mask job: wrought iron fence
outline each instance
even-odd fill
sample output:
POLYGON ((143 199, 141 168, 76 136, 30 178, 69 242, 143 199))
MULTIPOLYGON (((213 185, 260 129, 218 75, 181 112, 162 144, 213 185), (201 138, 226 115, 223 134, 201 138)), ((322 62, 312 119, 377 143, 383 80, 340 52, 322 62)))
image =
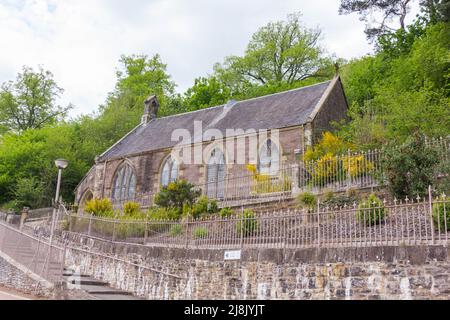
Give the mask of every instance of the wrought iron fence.
MULTIPOLYGON (((386 185, 386 181, 382 165, 383 152, 379 150, 371 150, 354 152, 350 150, 343 154, 335 155, 330 154, 313 161, 300 161, 292 163, 283 163, 278 171, 271 174, 262 174, 254 172, 241 172, 240 174, 227 172, 223 178, 195 185, 196 188, 211 199, 216 199, 221 207, 234 207, 246 204, 275 201, 280 201, 293 198, 297 193, 307 191, 317 194, 327 190, 335 192, 345 191, 351 188, 369 188, 386 185)), ((434 146, 437 151, 441 162, 450 161, 450 139, 446 138, 439 139, 428 139, 426 143, 430 146, 434 146)), ((147 208, 153 205, 154 194, 139 194, 135 198, 118 201, 113 199, 113 206, 115 210, 121 210, 125 202, 138 202, 142 208, 147 208)))
POLYGON ((213 216, 206 218, 194 220, 185 219, 179 220, 143 221, 106 219, 92 216, 71 215, 66 224, 66 230, 111 241, 137 243, 159 246, 221 248, 264 247, 271 248, 314 248, 328 246, 343 246, 347 247, 387 245, 448 243, 450 236, 450 217, 448 211, 450 207, 448 199, 444 196, 439 198, 419 199, 378 203, 373 203, 331 208, 319 205, 313 210, 300 209, 253 214, 246 212, 228 217, 213 216))
POLYGON ((48 241, 39 238, 23 232, 3 222, 0 222, 0 251, 30 271, 44 279, 51 284, 56 284, 61 282, 63 273, 65 252, 65 248, 54 245, 50 245, 48 241))

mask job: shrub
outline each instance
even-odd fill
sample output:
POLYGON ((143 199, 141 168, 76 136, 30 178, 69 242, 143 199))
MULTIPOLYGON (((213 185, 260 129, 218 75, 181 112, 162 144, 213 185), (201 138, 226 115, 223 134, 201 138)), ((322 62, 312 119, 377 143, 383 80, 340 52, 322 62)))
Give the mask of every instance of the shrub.
POLYGON ((19 210, 25 206, 31 208, 39 208, 43 204, 44 192, 44 188, 43 183, 34 177, 24 178, 18 180, 13 190, 13 194, 16 201, 16 205, 19 210))
POLYGON ((173 208, 153 207, 155 208, 150 208, 148 211, 148 219, 151 220, 177 220, 181 217, 181 213, 177 208, 173 208))
POLYGON ((444 202, 445 198, 439 198, 437 202, 433 204, 432 211, 433 219, 435 223, 436 227, 437 230, 438 226, 440 230, 445 232, 446 231, 450 230, 450 211, 449 213, 450 206, 448 202, 444 202))
POLYGON ((435 149, 426 145, 424 136, 415 133, 415 136, 407 139, 404 143, 400 145, 393 143, 387 146, 383 152, 382 165, 392 194, 398 198, 402 198, 409 196, 425 195, 427 191, 428 186, 433 184, 435 177, 435 172, 439 162, 438 155, 435 149))
POLYGON ((314 208, 316 205, 317 201, 317 197, 313 194, 309 192, 303 192, 298 195, 296 199, 297 204, 302 207, 305 207, 310 210, 314 208))
POLYGON ((185 180, 178 180, 173 182, 172 182, 162 188, 160 192, 156 194, 155 199, 155 204, 162 207, 167 208, 178 208, 181 213, 185 204, 192 206, 197 198, 200 196, 201 192, 194 189, 195 186, 185 180))
POLYGON ((197 218, 202 215, 207 214, 213 214, 218 212, 219 210, 217 203, 215 200, 210 200, 205 196, 201 196, 191 207, 187 204, 184 205, 183 210, 183 214, 187 215, 191 215, 193 218, 197 218))
POLYGON ((353 206, 353 204, 358 202, 358 198, 356 196, 352 196, 345 194, 344 195, 340 195, 336 196, 331 199, 323 201, 322 204, 331 207, 342 207, 346 205, 349 206, 353 206))
POLYGON ((115 214, 114 213, 111 201, 107 198, 103 198, 105 199, 92 199, 86 202, 84 209, 85 212, 96 216, 109 217, 113 216, 115 214))
POLYGON ((195 239, 206 238, 208 235, 208 229, 204 227, 199 227, 195 229, 193 235, 195 239))
POLYGON ((331 190, 326 190, 324 193, 324 200, 327 201, 331 201, 335 196, 334 192, 331 190))
POLYGON ((135 215, 140 213, 140 204, 135 202, 125 202, 123 208, 124 215, 129 216, 135 216, 135 215))
POLYGON ((181 234, 182 232, 182 228, 181 224, 174 224, 176 225, 172 225, 170 229, 170 235, 173 236, 177 236, 181 234))
POLYGON ((375 225, 381 222, 385 218, 386 214, 386 210, 383 203, 375 194, 371 194, 366 200, 359 204, 357 212, 357 219, 364 224, 370 226, 375 225))
POLYGON ((18 213, 20 210, 21 209, 19 205, 16 200, 12 200, 7 202, 3 204, 2 204, 0 208, 6 212, 11 212, 18 213))
POLYGON ((219 212, 220 217, 224 217, 223 218, 232 216, 234 212, 233 211, 232 209, 228 207, 223 207, 225 208, 222 208, 219 212))
POLYGON ((134 219, 121 219, 116 225, 116 238, 118 239, 137 238, 143 238, 145 234, 145 223, 141 222, 142 221, 133 222, 134 219))
POLYGON ((239 220, 236 225, 238 236, 242 233, 244 237, 250 236, 251 235, 257 230, 258 224, 254 212, 248 209, 239 215, 239 220))
POLYGON ((272 193, 276 192, 289 191, 292 189, 292 183, 289 177, 285 176, 281 177, 258 173, 255 165, 250 164, 246 166, 248 171, 252 174, 252 178, 254 183, 252 187, 252 191, 257 194, 272 193))

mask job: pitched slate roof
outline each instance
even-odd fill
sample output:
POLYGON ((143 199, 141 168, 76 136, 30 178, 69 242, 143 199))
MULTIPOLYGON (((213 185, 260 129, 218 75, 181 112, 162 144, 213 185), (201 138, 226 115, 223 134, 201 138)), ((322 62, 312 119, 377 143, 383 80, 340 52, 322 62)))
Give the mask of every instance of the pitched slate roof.
POLYGON ((176 129, 188 129, 193 138, 194 126, 194 121, 202 121, 203 131, 213 128, 221 131, 225 137, 226 129, 241 129, 245 130, 252 129, 256 130, 282 128, 305 124, 324 95, 333 80, 322 83, 247 100, 236 102, 232 105, 222 105, 181 114, 154 119, 145 125, 139 125, 99 157, 100 162, 113 158, 118 158, 133 154, 165 148, 173 147, 179 141, 171 141, 172 132, 176 129))

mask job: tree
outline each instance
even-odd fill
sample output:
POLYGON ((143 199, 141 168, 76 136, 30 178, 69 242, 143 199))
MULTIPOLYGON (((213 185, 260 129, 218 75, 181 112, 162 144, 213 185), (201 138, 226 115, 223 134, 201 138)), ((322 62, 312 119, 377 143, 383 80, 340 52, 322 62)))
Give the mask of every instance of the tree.
POLYGON ((107 105, 114 104, 114 100, 120 99, 122 104, 126 106, 130 109, 137 109, 142 112, 143 104, 144 100, 150 95, 156 95, 161 105, 160 112, 163 116, 168 113, 165 107, 170 96, 174 94, 175 83, 170 80, 170 76, 167 72, 167 65, 162 62, 159 55, 157 54, 149 58, 147 55, 129 55, 131 56, 122 55, 119 61, 121 65, 116 73, 117 79, 116 87, 114 92, 110 94, 107 105))
POLYGON ((22 132, 31 128, 40 128, 48 124, 53 124, 59 119, 65 116, 72 106, 63 107, 56 105, 56 100, 63 93, 63 89, 57 86, 50 71, 46 71, 39 67, 39 71, 35 72, 31 68, 24 66, 22 72, 19 73, 15 81, 10 81, 3 84, 0 91, 0 131, 3 126, 3 131, 12 130, 18 132, 22 132))
POLYGON ((399 23, 400 29, 405 30, 405 20, 411 0, 341 0, 339 11, 339 14, 348 14, 356 12, 360 15, 360 19, 367 23, 365 32, 367 36, 371 40, 381 35, 395 31, 396 29, 388 25, 395 18, 397 18, 399 23), (373 26, 370 20, 374 19, 373 14, 381 14, 381 22, 375 22, 373 26))
POLYGON ((286 21, 271 22, 254 33, 248 45, 244 57, 228 56, 222 65, 215 65, 216 74, 228 80, 237 81, 248 87, 252 84, 265 85, 269 83, 286 83, 291 84, 312 77, 326 77, 330 75, 320 73, 329 61, 323 57, 323 49, 318 45, 321 33, 319 29, 307 29, 300 22, 300 13, 289 15, 286 21))
POLYGON ((195 79, 194 86, 188 89, 185 93, 184 103, 188 110, 191 111, 208 107, 213 106, 219 105, 225 103, 231 96, 230 89, 226 87, 224 83, 219 81, 216 77, 212 76, 210 77, 202 77, 195 79))

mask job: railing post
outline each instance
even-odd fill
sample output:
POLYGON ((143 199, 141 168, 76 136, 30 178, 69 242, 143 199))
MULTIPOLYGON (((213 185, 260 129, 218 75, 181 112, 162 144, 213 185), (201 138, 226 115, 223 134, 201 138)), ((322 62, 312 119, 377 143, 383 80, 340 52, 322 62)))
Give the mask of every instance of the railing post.
POLYGON ((434 231, 434 223, 432 205, 432 189, 430 184, 428 188, 429 207, 430 218, 431 234, 432 244, 435 244, 434 231))
POLYGON ((148 222, 149 221, 145 220, 145 224, 144 239, 143 243, 144 245, 147 241, 148 235, 148 222))
POLYGON ((113 243, 116 239, 116 219, 114 219, 113 222, 113 228, 112 239, 113 243))
POLYGON ((189 240, 188 241, 189 235, 188 237, 189 227, 189 215, 186 216, 186 217, 185 238, 185 247, 188 248, 189 240))
POLYGON ((244 247, 243 246, 244 227, 244 208, 245 207, 241 206, 241 220, 240 237, 240 248, 244 247))
POLYGON ((318 198, 317 203, 317 235, 318 243, 318 247, 320 247, 320 240, 321 242, 320 233, 320 201, 318 198))
POLYGON ((89 217, 88 232, 88 236, 92 235, 91 234, 92 220, 93 215, 91 213, 89 217))
POLYGON ((352 183, 351 178, 351 153, 350 149, 348 149, 347 154, 347 160, 348 164, 347 173, 347 190, 349 190, 351 186, 352 183))
POLYGON ((68 231, 71 232, 72 230, 72 222, 73 224, 72 219, 72 214, 69 214, 69 218, 68 216, 69 222, 68 231))

